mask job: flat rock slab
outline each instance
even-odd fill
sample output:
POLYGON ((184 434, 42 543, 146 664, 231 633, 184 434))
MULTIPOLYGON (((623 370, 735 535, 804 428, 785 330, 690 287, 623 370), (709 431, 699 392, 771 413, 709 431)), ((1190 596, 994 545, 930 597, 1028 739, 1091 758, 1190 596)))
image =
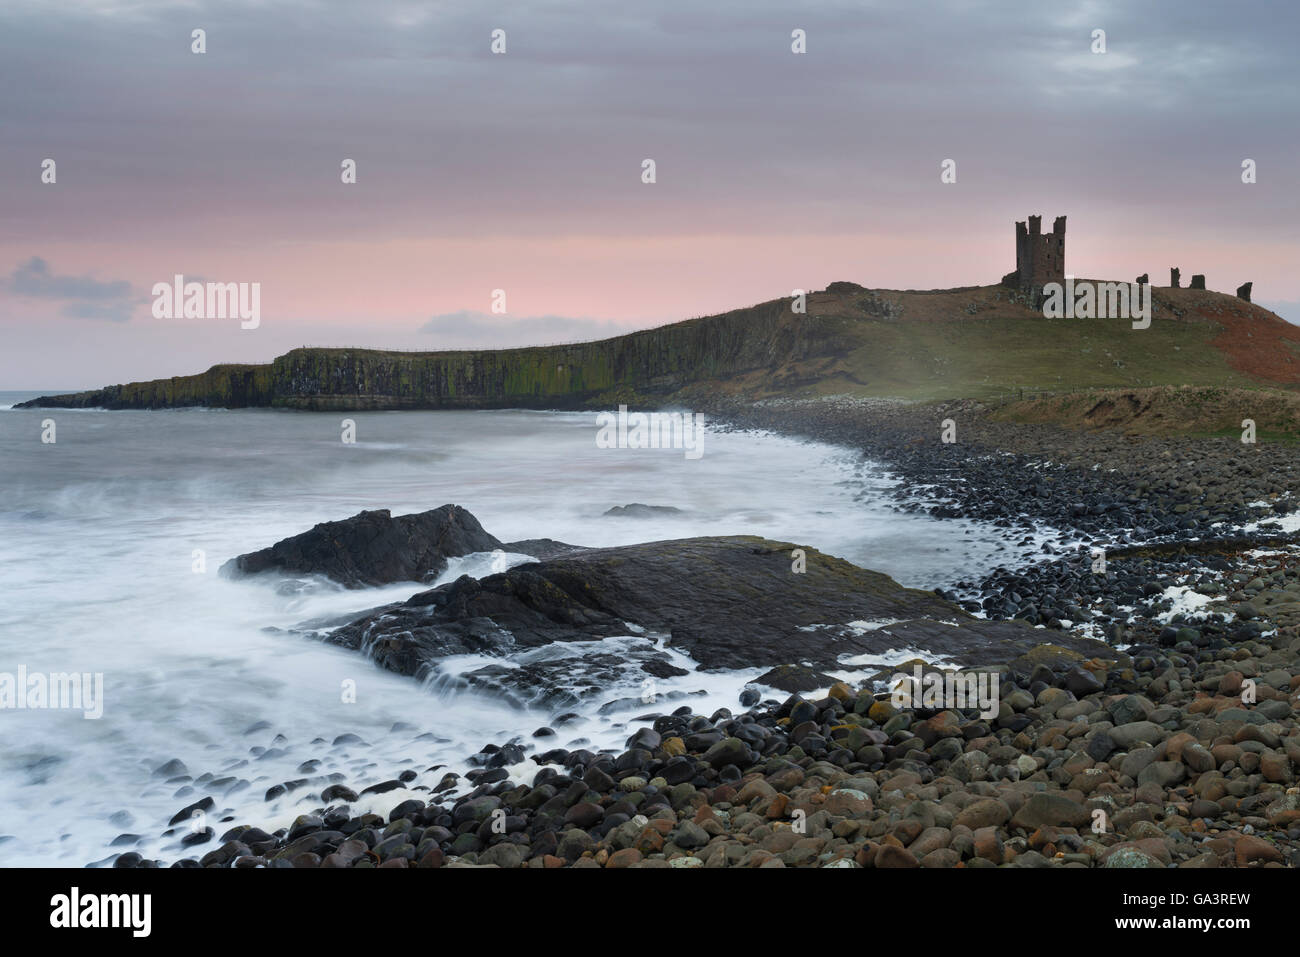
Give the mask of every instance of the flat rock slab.
MULTIPOLYGON (((704 669, 763 668, 792 664, 824 669, 843 667, 842 659, 910 647, 969 666, 1002 665, 1047 643, 1049 633, 1018 622, 985 622, 929 592, 905 588, 888 576, 808 548, 749 536, 696 538, 581 551, 515 567, 479 580, 466 577, 372 612, 324 637, 331 643, 367 652, 383 667, 402 674, 424 675, 443 657, 456 654, 514 655, 558 642, 595 641, 645 632, 669 636, 667 644, 688 654, 704 669), (794 573, 792 550, 802 547, 807 570, 794 573)), ((1051 643, 1086 657, 1116 657, 1106 644, 1052 632, 1051 643)))

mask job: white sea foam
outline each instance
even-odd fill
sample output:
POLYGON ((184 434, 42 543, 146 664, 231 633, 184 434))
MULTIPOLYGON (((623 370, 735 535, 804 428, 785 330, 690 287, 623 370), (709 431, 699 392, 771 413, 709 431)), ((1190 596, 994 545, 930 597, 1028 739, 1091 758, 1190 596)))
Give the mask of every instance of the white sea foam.
POLYGON ((1164 589, 1161 598, 1172 602, 1172 608, 1161 616, 1167 621, 1176 615, 1181 614, 1189 618, 1203 618, 1207 613, 1207 609, 1215 599, 1197 592, 1187 586, 1175 585, 1164 589))
MULTIPOLYGON (((807 544, 892 575, 908 586, 930 587, 1009 560, 997 528, 897 513, 885 493, 894 477, 850 453, 825 445, 743 433, 710 435, 709 454, 694 462, 652 450, 598 450, 592 415, 525 413, 356 413, 358 444, 339 442, 339 416, 255 410, 60 414, 57 445, 39 443, 39 422, 50 410, 10 410, 0 417, 0 445, 6 448, 5 494, 0 503, 0 670, 104 672, 104 717, 94 722, 56 711, 0 712, 0 860, 7 864, 80 866, 128 849, 169 860, 202 854, 216 844, 181 847, 185 829, 159 839, 174 812, 209 793, 217 803, 207 822, 220 834, 237 821, 273 828, 322 803, 316 797, 336 773, 353 789, 415 772, 405 788, 361 798, 356 807, 384 813, 407 796, 425 797, 446 772, 468 770, 467 758, 486 744, 621 746, 641 714, 689 705, 704 713, 737 705, 738 692, 758 671, 712 673, 658 680, 654 703, 600 715, 598 704, 644 693, 637 675, 598 690, 576 720, 535 743, 530 734, 555 716, 544 709, 514 709, 498 698, 464 689, 435 695, 412 679, 383 672, 355 653, 299 636, 293 626, 311 619, 348 618, 431 587, 418 581, 352 592, 319 580, 290 593, 265 580, 230 581, 216 574, 222 561, 325 522, 377 507, 403 514, 456 502, 504 542, 546 537, 594 547, 713 534, 754 534, 807 544), (635 502, 678 506, 683 512, 619 522, 601 517, 608 507, 635 502), (225 785, 153 777, 154 770, 175 757, 189 774, 232 778, 225 785), (300 779, 309 782, 268 803, 267 788, 300 779), (108 847, 119 834, 141 835, 141 842, 108 847), (330 744, 347 732, 365 744, 330 744), (192 571, 200 551, 206 571, 192 571)), ((492 574, 529 556, 487 553, 452 560, 440 580, 492 574)), ((484 663, 466 659, 442 664, 450 675, 484 663)), ((663 649, 678 667, 694 668, 678 651, 663 649)), ((631 628, 625 642, 655 642, 631 628)))

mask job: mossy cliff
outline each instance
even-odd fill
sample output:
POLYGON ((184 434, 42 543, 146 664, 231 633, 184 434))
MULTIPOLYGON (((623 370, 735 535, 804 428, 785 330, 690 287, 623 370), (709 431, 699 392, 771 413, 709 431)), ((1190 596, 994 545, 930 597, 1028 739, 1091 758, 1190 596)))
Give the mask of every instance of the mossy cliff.
POLYGON ((229 407, 273 406, 317 410, 479 408, 575 408, 613 399, 663 398, 694 382, 751 373, 786 362, 832 355, 855 346, 844 330, 844 319, 791 314, 788 300, 776 300, 759 306, 595 342, 500 350, 417 353, 325 348, 299 348, 282 355, 268 365, 218 365, 199 375, 117 385, 82 393, 42 397, 27 405, 56 407, 157 408, 188 406, 229 407))
POLYGON ((271 405, 273 365, 217 365, 201 374, 108 386, 102 389, 63 395, 46 396, 24 403, 19 407, 53 407, 135 409, 199 406, 236 408, 271 405))

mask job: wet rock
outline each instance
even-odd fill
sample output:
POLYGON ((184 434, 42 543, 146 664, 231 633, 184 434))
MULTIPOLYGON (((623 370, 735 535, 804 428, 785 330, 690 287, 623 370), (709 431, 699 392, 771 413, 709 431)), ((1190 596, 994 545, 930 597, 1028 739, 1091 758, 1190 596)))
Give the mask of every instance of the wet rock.
POLYGON ((177 812, 168 821, 169 827, 193 818, 196 812, 206 813, 214 807, 215 803, 211 797, 205 797, 197 801, 187 805, 177 812))
POLYGON ((453 504, 421 513, 395 517, 387 510, 363 511, 348 519, 318 524, 309 531, 283 540, 268 548, 236 557, 221 567, 222 575, 235 576, 274 572, 282 574, 319 574, 352 589, 406 581, 423 581, 438 576, 447 566, 447 558, 502 548, 502 543, 485 531, 471 513, 453 504))
MULTIPOLYGON (((836 666, 841 655, 879 653, 902 644, 930 648, 935 654, 958 654, 972 663, 1001 663, 1041 644, 1036 632, 1020 623, 983 621, 932 594, 902 588, 890 578, 806 548, 807 574, 789 575, 789 545, 738 535, 597 549, 515 568, 477 580, 466 577, 390 606, 332 632, 325 640, 356 650, 364 642, 379 665, 404 674, 414 674, 427 664, 452 653, 501 654, 519 649, 627 634, 626 622, 671 635, 670 642, 707 668, 771 667, 797 660, 824 667, 836 666), (824 625, 865 619, 898 621, 887 633, 824 625), (718 596, 746 594, 743 614, 718 596), (670 591, 675 599, 668 604, 661 598, 670 591)), ((1095 655, 1110 656, 1104 644, 1060 635, 1056 642, 1095 655)), ((514 677, 503 672, 493 677, 506 682, 514 677)))
POLYGON ((321 793, 320 798, 322 802, 329 803, 337 801, 341 801, 347 803, 352 803, 359 800, 359 795, 351 789, 341 784, 334 784, 324 789, 321 793))

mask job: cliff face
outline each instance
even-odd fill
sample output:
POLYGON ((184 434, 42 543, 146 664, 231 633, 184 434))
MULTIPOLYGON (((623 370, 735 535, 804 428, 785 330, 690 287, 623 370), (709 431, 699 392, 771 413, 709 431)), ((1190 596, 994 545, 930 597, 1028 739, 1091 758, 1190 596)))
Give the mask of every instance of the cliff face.
POLYGON ((228 407, 273 406, 318 410, 480 408, 575 408, 620 394, 664 397, 696 381, 750 373, 789 362, 832 355, 857 345, 845 332, 843 319, 791 314, 788 300, 776 300, 759 306, 590 343, 489 351, 419 353, 307 348, 296 349, 265 365, 221 365, 197 375, 112 386, 78 394, 41 397, 27 406, 139 409, 190 406, 228 407))
POLYGON ((263 406, 274 404, 273 365, 218 365, 201 374, 117 385, 86 392, 42 397, 23 403, 19 407, 139 409, 197 406, 236 408, 263 406))

